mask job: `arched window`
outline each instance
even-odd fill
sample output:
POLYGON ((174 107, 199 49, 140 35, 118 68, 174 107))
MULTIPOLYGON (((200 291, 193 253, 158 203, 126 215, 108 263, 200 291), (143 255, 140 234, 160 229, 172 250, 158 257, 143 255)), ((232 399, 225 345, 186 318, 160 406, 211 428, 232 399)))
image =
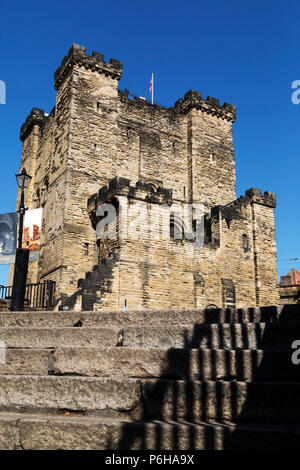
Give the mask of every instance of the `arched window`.
POLYGON ((170 238, 172 238, 176 240, 183 240, 184 238, 184 227, 181 219, 180 219, 173 214, 175 213, 171 213, 170 218, 170 238))

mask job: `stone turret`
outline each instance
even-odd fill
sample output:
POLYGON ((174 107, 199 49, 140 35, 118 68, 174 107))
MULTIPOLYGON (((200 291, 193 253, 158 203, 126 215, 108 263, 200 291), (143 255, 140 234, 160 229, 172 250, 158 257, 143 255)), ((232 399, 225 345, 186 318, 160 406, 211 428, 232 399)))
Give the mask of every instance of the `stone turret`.
POLYGON ((47 118, 43 109, 41 109, 34 107, 22 125, 20 131, 20 139, 22 142, 22 153, 20 169, 25 168, 28 173, 32 176, 32 181, 25 195, 26 203, 31 210, 33 208, 32 203, 33 194, 35 182, 36 167, 37 167, 36 157, 42 138, 44 126, 47 118))
POLYGON ((222 107, 219 103, 219 99, 208 96, 205 101, 200 92, 194 90, 190 90, 184 95, 184 99, 180 99, 176 101, 175 106, 175 111, 186 114, 192 109, 197 109, 202 111, 206 113, 229 121, 234 122, 236 118, 236 107, 233 105, 228 103, 224 103, 222 107))
POLYGON ((56 71, 54 75, 54 86, 57 91, 64 78, 70 73, 73 66, 78 66, 94 72, 97 72, 118 80, 122 77, 122 62, 113 58, 111 58, 109 63, 104 61, 104 57, 101 53, 93 51, 92 56, 86 55, 86 48, 82 46, 73 43, 67 56, 62 60, 61 65, 56 71))
POLYGON ((276 194, 272 192, 266 191, 265 191, 263 195, 261 190, 256 188, 249 188, 245 193, 250 199, 252 203, 256 203, 262 205, 263 205, 274 208, 276 207, 276 194))

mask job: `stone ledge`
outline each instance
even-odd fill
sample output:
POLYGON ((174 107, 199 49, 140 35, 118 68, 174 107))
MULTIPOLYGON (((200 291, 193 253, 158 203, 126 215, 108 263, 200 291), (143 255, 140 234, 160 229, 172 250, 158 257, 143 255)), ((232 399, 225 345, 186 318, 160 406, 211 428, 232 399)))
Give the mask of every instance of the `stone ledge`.
POLYGON ((289 426, 277 425, 260 426, 248 424, 238 425, 218 423, 206 423, 199 421, 189 422, 182 420, 178 422, 157 420, 153 422, 145 421, 133 421, 124 419, 102 418, 64 415, 60 416, 45 415, 30 413, 0 413, 0 449, 49 450, 61 449, 68 450, 115 450, 119 449, 134 450, 157 450, 159 437, 159 449, 170 450, 191 450, 191 445, 194 450, 251 449, 299 449, 299 435, 297 428, 292 434, 289 426))

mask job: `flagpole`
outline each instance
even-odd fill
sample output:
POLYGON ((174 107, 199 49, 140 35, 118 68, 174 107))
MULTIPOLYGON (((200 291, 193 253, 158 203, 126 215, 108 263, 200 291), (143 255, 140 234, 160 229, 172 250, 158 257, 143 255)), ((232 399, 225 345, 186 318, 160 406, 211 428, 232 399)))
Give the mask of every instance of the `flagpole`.
POLYGON ((152 106, 153 104, 153 99, 154 85, 154 75, 152 72, 152 106))

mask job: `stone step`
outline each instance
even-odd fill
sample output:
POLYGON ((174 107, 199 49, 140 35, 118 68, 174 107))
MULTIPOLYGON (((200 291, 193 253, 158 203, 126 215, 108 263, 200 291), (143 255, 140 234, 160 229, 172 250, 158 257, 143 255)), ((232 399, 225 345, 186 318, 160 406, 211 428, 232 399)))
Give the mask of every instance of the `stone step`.
POLYGON ((241 425, 233 425, 183 422, 141 421, 129 421, 122 419, 113 419, 78 416, 72 416, 66 412, 60 416, 31 414, 27 413, 0 413, 0 450, 16 450, 20 449, 29 450, 125 450, 186 450, 193 454, 193 450, 249 450, 254 449, 267 450, 299 450, 300 442, 300 429, 287 426, 255 426, 247 424, 241 425))
POLYGON ((236 311, 227 309, 201 310, 158 310, 136 311, 132 310, 85 312, 63 311, 56 312, 50 311, 46 311, 6 312, 0 311, 0 327, 15 326, 37 326, 41 327, 52 326, 73 326, 80 321, 85 326, 91 326, 110 325, 120 326, 134 324, 161 325, 207 323, 221 323, 272 322, 277 320, 286 322, 291 321, 299 321, 300 317, 300 305, 285 305, 239 309, 236 311))
MULTIPOLYGON (((66 311, 41 311, 7 312, 0 312, 0 327, 71 327, 76 325, 80 322, 81 318, 81 313, 72 311, 64 310, 66 311)), ((93 326, 97 326, 95 322, 93 326)))
POLYGON ((122 345, 130 347, 190 348, 221 349, 286 349, 291 350, 291 346, 294 341, 300 339, 300 322, 273 322, 269 323, 198 324, 190 325, 151 325, 143 326, 137 325, 124 327, 122 345))
MULTIPOLYGON (((133 348, 120 347, 116 348, 56 348, 51 355, 51 366, 54 374, 78 374, 88 376, 103 376, 110 377, 117 376, 137 378, 162 378, 202 380, 212 380, 273 381, 300 382, 300 367, 292 363, 290 351, 211 350, 145 348, 133 348)), ((5 366, 0 367, 0 373, 4 373, 5 366)))
POLYGON ((59 347, 52 349, 7 349, 5 363, 0 365, 0 374, 11 375, 75 375, 99 377, 164 378, 202 380, 278 381, 295 382, 300 382, 300 367, 291 363, 291 351, 257 350, 211 350, 144 348, 111 347, 107 348, 63 348, 59 347))
POLYGON ((118 416, 120 413, 126 417, 126 412, 133 412, 138 405, 140 406, 141 398, 141 385, 139 380, 127 378, 116 378, 70 377, 22 375, 0 375, 0 411, 28 411, 37 410, 42 412, 49 411, 56 413, 60 410, 67 410, 71 412, 78 411, 86 413, 92 412, 112 416, 118 416))
POLYGON ((129 305, 129 310, 86 312, 82 312, 83 322, 99 322, 104 323, 108 321, 121 325, 126 324, 182 324, 205 323, 242 323, 253 322, 257 323, 261 322, 286 321, 300 321, 300 304, 283 305, 260 307, 252 307, 234 310, 235 309, 185 310, 176 309, 168 310, 131 310, 129 305))
POLYGON ((5 360, 0 362, 0 374, 17 375, 48 375, 51 366, 52 350, 50 349, 5 349, 5 360))
POLYGON ((300 383, 268 382, 189 381, 165 379, 145 379, 93 377, 0 375, 0 411, 33 411, 57 413, 61 410, 86 414, 95 414, 108 417, 126 417, 145 420, 176 420, 185 419, 192 420, 229 422, 234 421, 260 423, 296 424, 300 422, 300 383))
POLYGON ((59 347, 70 347, 74 346, 81 347, 108 347, 117 346, 120 333, 120 328, 111 328, 107 327, 97 328, 66 327, 58 328, 40 328, 28 327, 24 328, 6 327, 0 329, 0 341, 4 342, 6 348, 28 348, 41 349, 59 347))
POLYGON ((0 327, 0 341, 4 342, 6 347, 33 348, 69 347, 73 346, 82 347, 117 346, 150 348, 148 347, 196 349, 200 348, 211 349, 284 349, 291 350, 291 346, 294 341, 300 339, 300 322, 275 322, 271 323, 256 323, 175 325, 136 325, 123 328, 113 327, 62 327, 58 328, 12 327, 0 327))

